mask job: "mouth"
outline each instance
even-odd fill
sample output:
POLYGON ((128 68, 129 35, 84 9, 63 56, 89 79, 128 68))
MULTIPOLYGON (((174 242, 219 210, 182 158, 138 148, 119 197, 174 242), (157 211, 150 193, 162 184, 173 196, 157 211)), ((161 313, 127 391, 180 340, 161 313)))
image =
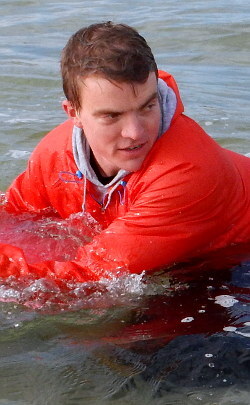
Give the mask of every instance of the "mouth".
POLYGON ((125 151, 134 151, 140 149, 144 146, 144 144, 141 144, 137 145, 125 148, 121 148, 120 150, 125 151))

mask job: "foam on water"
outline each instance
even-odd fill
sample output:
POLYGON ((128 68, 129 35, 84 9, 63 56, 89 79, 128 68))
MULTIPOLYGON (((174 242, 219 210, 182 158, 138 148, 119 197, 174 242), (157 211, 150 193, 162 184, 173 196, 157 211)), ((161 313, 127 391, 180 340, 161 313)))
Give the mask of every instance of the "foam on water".
POLYGON ((26 159, 30 156, 31 152, 24 150, 10 150, 4 155, 11 158, 12 159, 26 159))
POLYGON ((110 308, 114 306, 133 306, 133 302, 139 303, 140 298, 154 295, 160 293, 161 289, 156 286, 147 285, 143 281, 143 275, 128 275, 123 276, 118 279, 103 279, 98 282, 77 283, 69 282, 61 282, 59 286, 51 280, 43 279, 35 280, 31 277, 18 280, 12 277, 5 279, 0 279, 0 301, 5 302, 13 302, 33 309, 47 312, 56 311, 54 312, 69 311, 76 311, 85 308, 110 308))
POLYGON ((231 307, 235 304, 239 302, 238 300, 233 297, 229 295, 220 295, 215 297, 215 303, 227 308, 231 307))

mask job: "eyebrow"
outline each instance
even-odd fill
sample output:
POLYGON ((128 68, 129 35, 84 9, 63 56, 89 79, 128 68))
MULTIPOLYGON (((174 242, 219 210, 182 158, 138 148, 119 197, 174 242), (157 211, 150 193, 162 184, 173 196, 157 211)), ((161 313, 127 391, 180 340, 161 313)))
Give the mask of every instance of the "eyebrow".
MULTIPOLYGON (((123 111, 121 111, 110 109, 99 109, 101 110, 96 110, 93 114, 93 116, 98 116, 112 114, 116 114, 118 115, 123 113, 123 111)), ((141 110, 142 110, 152 101, 157 98, 158 98, 158 93, 156 90, 143 104, 138 107, 138 111, 141 110)))

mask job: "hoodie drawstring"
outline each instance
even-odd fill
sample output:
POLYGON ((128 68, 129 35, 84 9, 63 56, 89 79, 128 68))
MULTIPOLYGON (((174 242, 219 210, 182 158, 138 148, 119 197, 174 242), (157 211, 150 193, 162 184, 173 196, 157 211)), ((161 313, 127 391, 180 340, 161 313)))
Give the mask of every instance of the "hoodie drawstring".
POLYGON ((120 199, 120 204, 123 205, 125 204, 126 194, 126 188, 127 182, 123 180, 119 182, 121 183, 120 184, 122 187, 122 191, 118 190, 118 192, 120 199))
POLYGON ((119 195, 121 205, 124 205, 125 201, 125 196, 126 186, 127 182, 123 180, 114 185, 105 195, 103 199, 103 210, 106 210, 111 200, 112 195, 115 190, 120 186, 122 186, 122 191, 118 190, 117 191, 119 195), (105 205, 104 204, 105 199, 107 196, 107 201, 105 205))
MULTIPOLYGON (((113 192, 120 186, 122 188, 117 190, 119 197, 121 206, 125 204, 126 194, 126 188, 127 182, 123 180, 120 180, 122 181, 116 183, 103 197, 101 201, 98 201, 91 193, 91 196, 96 202, 102 206, 103 210, 106 210, 111 200, 113 192), (105 202, 106 197, 107 198, 107 202, 105 204, 105 202)), ((85 212, 86 198, 86 194, 87 182, 86 175, 85 177, 79 169, 75 173, 64 171, 59 172, 59 179, 64 182, 67 183, 79 183, 83 180, 84 181, 83 188, 83 202, 82 206, 83 212, 85 212)))
POLYGON ((59 174, 59 179, 64 182, 67 183, 80 183, 83 178, 83 174, 78 170, 74 173, 66 171, 60 171, 59 174), (73 178, 71 180, 66 178, 68 176, 73 178), (78 180, 74 179, 77 178, 78 180))

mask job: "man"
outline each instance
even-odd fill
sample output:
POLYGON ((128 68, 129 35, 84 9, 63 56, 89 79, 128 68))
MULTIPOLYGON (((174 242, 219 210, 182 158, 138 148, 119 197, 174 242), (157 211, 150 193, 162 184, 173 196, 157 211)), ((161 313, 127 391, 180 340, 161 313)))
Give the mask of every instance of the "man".
POLYGON ((29 159, 27 170, 16 179, 7 191, 6 211, 13 213, 25 212, 50 213, 61 218, 68 218, 71 214, 83 211, 88 213, 102 225, 103 230, 92 242, 80 247, 75 260, 71 262, 49 261, 30 266, 26 261, 21 250, 8 245, 1 245, 1 266, 0 275, 25 275, 31 273, 41 277, 82 281, 97 280, 101 277, 109 277, 110 273, 118 275, 124 271, 137 272, 163 267, 211 252, 223 247, 250 240, 250 159, 222 148, 218 145, 192 120, 183 114, 183 107, 175 81, 168 73, 158 71, 152 52, 144 39, 132 27, 106 22, 82 29, 72 36, 63 51, 61 65, 64 91, 66 96, 63 106, 70 119, 45 136, 29 159))

